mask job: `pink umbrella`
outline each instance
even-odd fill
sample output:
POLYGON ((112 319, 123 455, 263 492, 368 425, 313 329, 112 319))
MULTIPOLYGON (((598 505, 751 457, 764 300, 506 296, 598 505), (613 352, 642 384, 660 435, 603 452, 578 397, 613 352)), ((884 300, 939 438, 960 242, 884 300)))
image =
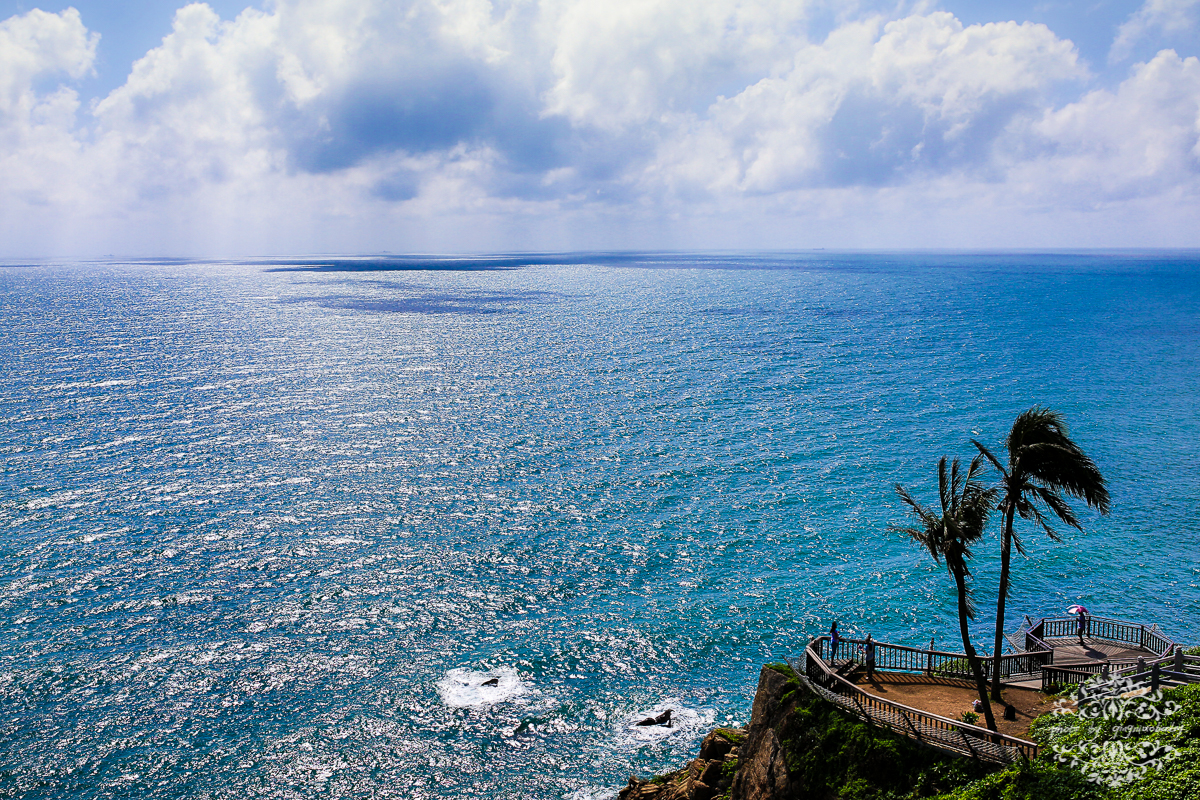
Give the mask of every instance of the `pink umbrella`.
POLYGON ((1077 614, 1081 612, 1088 613, 1086 608, 1080 605, 1072 605, 1067 609, 1067 613, 1073 615, 1077 614))

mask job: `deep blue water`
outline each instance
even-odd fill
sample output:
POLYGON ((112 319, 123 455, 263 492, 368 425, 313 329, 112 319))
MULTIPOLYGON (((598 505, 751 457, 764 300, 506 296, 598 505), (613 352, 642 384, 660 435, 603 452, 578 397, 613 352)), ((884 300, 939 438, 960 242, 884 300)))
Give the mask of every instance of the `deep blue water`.
MULTIPOLYGON (((760 663, 793 653, 835 616, 843 627, 897 642, 953 644, 951 579, 887 526, 905 521, 891 486, 900 481, 932 504, 939 455, 972 456, 971 437, 999 446, 1014 416, 1035 403, 1060 409, 1110 482, 1114 510, 1056 544, 1026 526, 1030 558, 1017 558, 1011 617, 1058 613, 1077 600, 1103 615, 1159 622, 1178 639, 1200 640, 1200 254, 840 255, 787 256, 577 256, 230 263, 163 262, 5 265, 0 277, 0 795, 32 797, 473 797, 586 798, 611 796, 632 772, 644 774, 681 764, 713 723, 745 722, 760 663), (647 734, 628 723, 670 706, 683 724, 647 734)), ((993 538, 977 553, 980 646, 989 640, 997 545, 993 538)))

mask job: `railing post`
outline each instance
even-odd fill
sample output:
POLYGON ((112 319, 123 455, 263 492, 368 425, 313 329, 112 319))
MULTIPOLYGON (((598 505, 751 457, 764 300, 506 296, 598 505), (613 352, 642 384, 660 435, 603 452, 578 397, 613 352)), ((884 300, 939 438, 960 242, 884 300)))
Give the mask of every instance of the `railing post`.
POLYGON ((1151 687, 1151 691, 1154 692, 1158 691, 1160 683, 1160 663, 1155 662, 1152 668, 1151 687))
POLYGON ((1139 656, 1137 660, 1137 674, 1141 674, 1145 672, 1146 667, 1145 663, 1145 659, 1143 656, 1139 656))
POLYGON ((1140 626, 1140 635, 1139 646, 1144 647, 1145 645, 1146 634, 1146 630, 1144 624, 1140 626))
POLYGON ((927 659, 926 674, 931 676, 933 669, 933 653, 935 638, 931 637, 930 645, 927 659))
POLYGON ((1174 654, 1174 658, 1173 671, 1177 673, 1182 673, 1184 670, 1184 657, 1182 646, 1176 646, 1174 654))

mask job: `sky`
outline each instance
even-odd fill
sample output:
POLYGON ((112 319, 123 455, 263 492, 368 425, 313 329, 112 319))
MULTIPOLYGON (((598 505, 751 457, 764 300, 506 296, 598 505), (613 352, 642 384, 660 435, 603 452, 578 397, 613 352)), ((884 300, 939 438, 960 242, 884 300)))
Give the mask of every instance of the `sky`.
POLYGON ((890 3, 806 0, 276 0, 180 4, 158 0, 80 0, 72 4, 0 1, 0 258, 131 256, 228 257, 299 253, 980 248, 1198 247, 1200 236, 1200 0, 890 3))

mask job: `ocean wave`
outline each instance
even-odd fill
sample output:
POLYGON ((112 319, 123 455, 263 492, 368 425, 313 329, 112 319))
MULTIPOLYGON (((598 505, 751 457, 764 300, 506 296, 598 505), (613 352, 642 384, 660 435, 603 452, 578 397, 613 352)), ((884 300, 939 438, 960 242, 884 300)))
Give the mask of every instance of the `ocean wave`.
POLYGON ((514 668, 502 667, 484 672, 461 668, 449 670, 437 685, 439 696, 445 705, 458 708, 483 708, 507 702, 531 694, 533 690, 531 685, 521 680, 514 668))

